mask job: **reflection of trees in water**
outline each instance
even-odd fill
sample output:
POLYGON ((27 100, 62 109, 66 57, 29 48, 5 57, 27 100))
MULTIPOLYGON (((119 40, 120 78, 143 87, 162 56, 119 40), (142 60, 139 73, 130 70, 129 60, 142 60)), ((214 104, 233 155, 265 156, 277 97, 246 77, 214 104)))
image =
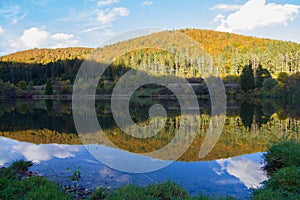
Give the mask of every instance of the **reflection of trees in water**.
POLYGON ((53 101, 51 100, 47 100, 45 101, 46 107, 46 109, 49 114, 51 114, 53 110, 53 101))
POLYGON ((28 130, 33 129, 40 130, 45 129, 54 130, 59 132, 70 133, 76 133, 70 108, 68 103, 64 102, 44 101, 30 101, 18 100, 16 101, 8 101, 0 103, 0 107, 2 112, 0 114, 0 131, 5 131, 28 130))
POLYGON ((248 129, 250 129, 253 122, 254 110, 254 105, 251 103, 246 102, 242 102, 240 108, 240 114, 239 112, 243 125, 248 129))
MULTIPOLYGON (((298 133, 300 122, 298 118, 290 118, 291 114, 296 115, 297 109, 293 109, 295 105, 282 104, 270 101, 262 102, 244 102, 235 110, 239 110, 241 116, 236 115, 236 111, 226 117, 226 122, 222 134, 211 152, 201 160, 212 160, 236 156, 265 150, 267 145, 275 141, 292 138, 298 139, 298 133), (286 114, 287 118, 283 118, 279 115, 274 114, 275 110, 286 114)), ((0 126, 1 130, 0 135, 23 141, 34 143, 80 144, 82 140, 75 134, 70 134, 75 132, 70 103, 50 101, 24 102, 16 102, 0 104, 2 111, 0 115, 0 126), (25 109, 27 114, 23 114, 25 109)), ((98 121, 105 130, 105 135, 112 143, 125 150, 138 153, 147 153, 161 148, 173 139, 176 131, 184 123, 190 130, 196 130, 197 134, 193 142, 190 147, 179 160, 184 161, 195 161, 199 160, 199 151, 207 132, 211 119, 210 114, 203 114, 196 116, 195 123, 189 123, 196 115, 187 116, 187 120, 183 122, 180 111, 172 110, 168 110, 168 118, 164 127, 159 134, 147 139, 142 139, 130 136, 122 131, 117 127, 111 114, 109 101, 96 103, 98 121)), ((149 106, 145 105, 134 106, 131 114, 135 121, 141 126, 147 125, 150 120, 143 115, 148 115, 149 106)), ((87 133, 86 140, 91 142, 95 141, 95 135, 87 133)), ((179 141, 186 142, 189 136, 188 130, 186 134, 182 136, 179 141)), ((168 106, 172 108, 177 107, 169 102, 168 106)), ((100 144, 105 145, 100 138, 97 138, 100 144)), ((160 121, 155 119, 155 125, 159 125, 160 121)), ((82 113, 83 118, 87 113, 82 113)), ((133 132, 138 130, 132 129, 133 132)), ((230 107, 234 107, 232 103, 230 107)))
POLYGON ((245 101, 241 103, 240 107, 240 111, 239 113, 243 124, 249 131, 253 125, 255 129, 255 127, 261 128, 263 124, 267 124, 270 119, 270 118, 276 111, 274 104, 274 102, 270 101, 266 101, 257 103, 246 101, 245 101))

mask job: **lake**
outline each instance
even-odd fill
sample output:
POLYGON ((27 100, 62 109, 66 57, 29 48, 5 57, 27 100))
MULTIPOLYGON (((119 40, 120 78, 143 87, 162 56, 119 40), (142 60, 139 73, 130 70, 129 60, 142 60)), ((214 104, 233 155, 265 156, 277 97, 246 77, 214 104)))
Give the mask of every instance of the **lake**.
MULTIPOLYGON (((65 185, 75 184, 70 178, 74 170, 80 170, 82 178, 76 181, 77 185, 92 189, 96 187, 116 188, 128 183, 144 186, 150 184, 171 180, 181 185, 192 194, 204 193, 210 195, 231 195, 243 199, 247 198, 251 192, 251 188, 259 188, 262 181, 268 180, 262 169, 262 156, 268 145, 281 140, 294 139, 298 140, 299 120, 299 111, 296 105, 272 101, 242 102, 233 100, 228 102, 224 127, 222 133, 209 153, 203 157, 198 156, 212 118, 219 116, 210 116, 210 101, 199 100, 200 114, 191 109, 182 116, 178 102, 174 101, 146 99, 130 105, 130 114, 133 121, 141 126, 149 125, 149 108, 153 105, 158 104, 163 105, 167 112, 167 119, 158 134, 148 138, 137 138, 123 132, 115 122, 112 114, 110 101, 96 101, 95 106, 98 120, 105 136, 111 143, 106 142, 87 131, 86 134, 78 136, 74 123, 72 112, 72 101, 56 101, 46 100, 32 101, 20 100, 0 100, 0 167, 4 167, 18 159, 23 159, 35 162, 30 170, 46 176, 50 179, 65 185), (147 153, 160 149, 172 141, 175 136, 176 131, 186 123, 183 119, 188 122, 193 121, 195 126, 192 127, 192 123, 187 123, 196 134, 188 148, 176 160, 166 159, 162 157, 148 156, 147 153), (158 170, 140 173, 132 173, 117 169, 129 169, 141 168, 150 169, 158 166, 167 166, 158 170), (103 155, 99 161, 97 155, 91 154, 95 149, 103 155)), ((156 114, 153 118, 156 126, 160 126, 162 116, 156 114)), ((130 132, 138 132, 137 128, 127 127, 130 132)), ((182 141, 189 137, 190 133, 186 132, 182 141)), ((180 149, 174 148, 169 151, 176 152, 180 149)), ((82 117, 86 117, 87 113, 81 113, 82 117)))

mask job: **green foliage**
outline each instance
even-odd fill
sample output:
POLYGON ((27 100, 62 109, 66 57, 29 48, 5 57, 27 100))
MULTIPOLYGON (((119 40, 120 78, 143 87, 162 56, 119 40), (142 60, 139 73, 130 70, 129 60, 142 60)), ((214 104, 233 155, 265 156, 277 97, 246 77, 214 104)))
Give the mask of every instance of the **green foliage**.
POLYGON ((242 73, 240 77, 240 82, 241 88, 244 92, 248 92, 254 89, 255 85, 254 74, 252 67, 252 66, 253 65, 249 64, 247 65, 243 68, 242 73))
POLYGON ((101 199, 110 200, 121 200, 125 199, 132 200, 138 200, 142 199, 149 200, 212 200, 216 199, 223 200, 232 200, 235 198, 229 197, 217 197, 215 198, 206 196, 201 194, 197 197, 193 197, 187 193, 185 189, 178 185, 172 182, 168 181, 167 182, 150 185, 146 187, 142 187, 131 185, 126 185, 111 192, 101 189, 95 190, 91 197, 92 200, 103 200, 101 199))
POLYGON ((172 199, 176 198, 181 199, 186 199, 189 195, 182 187, 178 185, 171 182, 172 181, 168 181, 164 183, 154 184, 156 185, 151 185, 148 187, 149 193, 153 196, 157 197, 160 199, 172 199))
POLYGON ((32 163, 30 162, 26 162, 22 160, 18 160, 18 161, 13 162, 8 169, 14 171, 12 172, 21 173, 28 171, 28 168, 32 166, 32 163))
POLYGON ((37 176, 35 177, 31 177, 23 179, 22 180, 19 174, 23 169, 27 171, 31 163, 26 162, 22 161, 16 161, 8 168, 0 170, 0 199, 6 200, 15 199, 33 199, 56 200, 62 200, 73 199, 69 195, 65 194, 57 185, 47 180, 46 178, 37 176))
POLYGON ((272 91, 278 83, 277 82, 275 79, 271 78, 268 78, 264 80, 262 85, 263 89, 263 90, 269 92, 267 91, 272 91))
POLYGON ((72 174, 70 178, 72 181, 76 181, 81 179, 81 175, 80 166, 78 166, 72 173, 72 174))
POLYGON ((286 199, 292 200, 296 199, 300 199, 300 144, 293 141, 284 141, 271 146, 266 154, 264 155, 266 164, 264 168, 270 176, 271 176, 269 180, 265 181, 262 188, 254 190, 252 200, 262 200, 273 199, 277 200, 286 199))
POLYGON ((275 190, 283 190, 292 193, 296 193, 300 194, 300 167, 293 166, 291 167, 285 167, 281 169, 280 169, 275 173, 273 174, 271 179, 267 182, 265 187, 267 188, 271 188, 275 190))
POLYGON ((31 80, 30 82, 29 80, 28 86, 30 87, 34 86, 34 82, 31 80))
POLYGON ((225 76, 223 79, 224 84, 238 84, 240 80, 239 81, 240 77, 236 75, 227 75, 229 76, 225 76))
POLYGON ((293 74, 287 78, 283 86, 284 95, 289 97, 290 99, 299 100, 300 96, 300 74, 299 72, 294 74, 293 74))
POLYGON ((27 90, 28 88, 26 81, 22 80, 21 82, 20 80, 17 86, 19 89, 23 90, 27 90))
POLYGON ((91 195, 90 199, 93 200, 103 200, 107 195, 107 193, 105 189, 103 188, 99 188, 95 189, 91 195))
POLYGON ((257 88, 261 88, 263 86, 263 82, 267 79, 271 78, 271 74, 270 73, 267 69, 263 68, 261 64, 260 63, 257 69, 256 68, 255 79, 255 87, 257 88))
POLYGON ((285 167, 296 166, 300 166, 300 146, 298 142, 294 141, 287 141, 278 143, 272 145, 264 155, 265 162, 264 170, 270 175, 274 174, 276 171, 285 167))
POLYGON ((288 77, 288 74, 285 72, 280 72, 277 77, 277 81, 282 84, 284 84, 286 81, 288 77))
POLYGON ((300 199, 300 194, 291 193, 283 190, 277 190, 262 188, 264 189, 257 190, 253 192, 252 200, 296 200, 300 199))

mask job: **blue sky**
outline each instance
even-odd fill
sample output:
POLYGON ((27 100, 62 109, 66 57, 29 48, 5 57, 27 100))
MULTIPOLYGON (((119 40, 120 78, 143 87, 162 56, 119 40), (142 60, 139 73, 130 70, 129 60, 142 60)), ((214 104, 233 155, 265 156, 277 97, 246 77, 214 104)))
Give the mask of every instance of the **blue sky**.
POLYGON ((39 48, 50 48, 76 46, 96 47, 104 41, 120 33, 136 29, 145 28, 173 29, 190 28, 209 29, 237 33, 241 34, 300 42, 300 2, 296 0, 228 0, 226 1, 218 0, 127 0, 16 0, 0 0, 0 56, 13 52, 36 47, 39 48))

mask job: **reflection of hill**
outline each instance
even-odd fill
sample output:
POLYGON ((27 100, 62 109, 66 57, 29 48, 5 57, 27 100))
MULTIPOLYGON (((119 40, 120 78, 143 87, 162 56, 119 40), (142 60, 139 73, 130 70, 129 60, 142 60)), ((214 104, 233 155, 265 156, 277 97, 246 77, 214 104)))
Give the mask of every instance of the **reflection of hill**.
POLYGON ((0 103, 0 131, 31 130, 33 129, 36 130, 46 129, 55 130, 59 132, 75 133, 76 129, 75 129, 71 112, 70 102, 56 102, 38 101, 39 102, 31 101, 10 101, 6 102, 0 103))
POLYGON ((59 144, 74 144, 72 145, 78 144, 82 144, 81 140, 80 139, 77 134, 65 133, 60 133, 56 131, 52 131, 47 129, 43 129, 41 130, 34 130, 14 131, 0 132, 0 136, 1 136, 17 140, 36 144, 50 144, 54 143, 59 144))
MULTIPOLYGON (((285 104, 280 106, 272 102, 264 102, 260 104, 249 103, 240 105, 232 102, 227 105, 234 109, 227 113, 226 123, 222 134, 214 148, 203 160, 212 160, 231 157, 249 153, 265 151, 267 145, 275 141, 291 138, 299 139, 297 137, 300 123, 298 110, 296 109, 298 104, 292 105, 285 104), (239 110, 247 115, 238 116, 239 110), (249 119, 253 123, 245 123, 249 119), (248 112, 249 109, 254 112, 248 112)), ((0 136, 38 144, 47 143, 70 144, 81 144, 81 141, 76 132, 71 111, 71 106, 70 102, 58 102, 40 101, 36 102, 28 101, 21 101, 13 102, 9 101, 0 104, 0 136)), ((150 152, 160 148, 167 144, 174 138, 175 132, 180 125, 181 120, 179 107, 176 102, 151 101, 151 104, 143 104, 133 105, 131 111, 132 119, 141 126, 149 124, 148 113, 150 106, 158 103, 167 107, 168 117, 167 122, 164 128, 160 133, 153 137, 145 139, 134 138, 123 132, 117 127, 112 116, 109 101, 98 101, 96 107, 98 120, 101 126, 105 131, 106 137, 114 144, 120 148, 131 152, 142 153, 150 152)), ((186 117, 196 117, 196 125, 192 128, 196 129, 197 134, 192 144, 185 154, 181 156, 180 161, 195 161, 199 160, 199 151, 204 139, 210 121, 209 112, 209 102, 200 102, 199 104, 202 108, 200 116, 195 116, 192 111, 186 117)), ((97 143, 109 146, 112 144, 104 143, 104 140, 91 134, 86 134, 84 139, 86 143, 97 143)), ((129 129, 129 132, 138 133, 139 130, 129 129)), ((184 137, 179 141, 185 141, 184 137)))
MULTIPOLYGON (((213 160, 237 156, 239 155, 265 151, 267 145, 280 140, 292 138, 297 139, 299 123, 299 121, 290 119, 281 120, 275 115, 273 115, 270 120, 259 129, 257 125, 253 125, 250 130, 244 127, 240 118, 236 117, 227 118, 223 133, 213 149, 203 160, 213 160)), ((168 128, 161 132, 161 134, 145 140, 131 137, 123 133, 117 128, 106 130, 106 136, 117 146, 122 149, 133 152, 148 152, 160 148, 173 138, 174 132, 177 122, 181 118, 177 117, 169 120, 168 128)), ((34 130, 7 132, 0 132, 0 136, 2 136, 14 139, 38 144, 45 143, 72 144, 81 144, 80 138, 75 134, 60 133, 44 129, 45 130, 34 130)), ((210 117, 206 115, 202 115, 196 119, 199 121, 199 133, 190 147, 179 159, 181 161, 198 161, 199 159, 198 155, 209 123, 210 117)), ((84 139, 86 144, 87 143, 95 142, 95 135, 86 134, 84 139)), ((100 139, 96 142, 103 144, 100 139)))

